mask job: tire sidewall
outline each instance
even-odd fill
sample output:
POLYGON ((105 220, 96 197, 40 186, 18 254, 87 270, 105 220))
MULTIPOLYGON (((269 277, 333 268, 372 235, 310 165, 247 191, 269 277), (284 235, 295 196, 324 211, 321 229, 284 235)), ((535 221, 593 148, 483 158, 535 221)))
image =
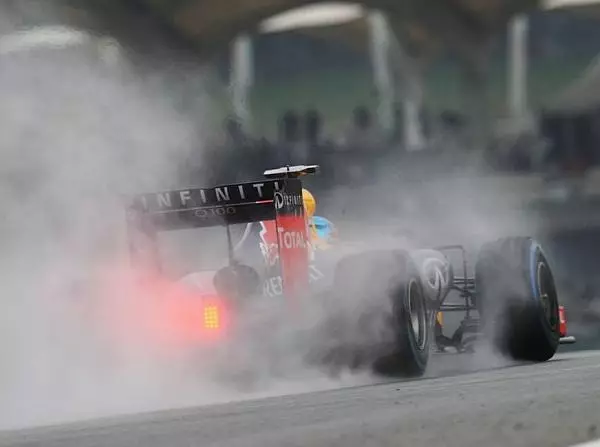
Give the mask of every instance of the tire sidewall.
POLYGON ((558 318, 558 306, 556 286, 554 280, 551 267, 543 250, 537 241, 532 240, 528 248, 527 259, 528 265, 526 278, 531 298, 533 303, 539 311, 539 315, 540 323, 549 339, 554 339, 558 342, 559 337, 558 318), (552 291, 546 292, 551 294, 550 299, 553 312, 553 317, 556 323, 554 330, 544 313, 541 295, 541 284, 539 284, 538 271, 540 264, 543 264, 551 278, 552 291))
POLYGON ((428 300, 416 262, 406 250, 380 250, 366 252, 341 261, 336 269, 340 292, 357 293, 351 281, 341 281, 346 277, 353 274, 353 280, 368 278, 368 280, 378 282, 373 287, 369 286, 365 292, 369 294, 375 291, 371 296, 376 300, 380 299, 388 304, 390 312, 383 316, 381 324, 387 326, 384 332, 390 331, 390 338, 378 346, 373 346, 370 352, 374 355, 372 367, 375 373, 390 377, 413 378, 423 376, 428 363, 433 332, 432 307, 428 300), (422 317, 424 341, 420 347, 412 327, 409 301, 410 297, 409 292, 412 285, 420 297, 419 301, 422 317), (347 268, 350 273, 343 273, 347 268), (351 268, 355 262, 357 267, 351 268))
POLYGON ((394 313, 396 317, 398 345, 404 358, 409 356, 419 369, 424 370, 428 364, 432 333, 433 313, 426 297, 422 281, 417 268, 413 261, 407 254, 403 254, 406 263, 405 272, 403 283, 399 285, 399 289, 394 302, 394 313), (413 330, 410 309, 410 291, 413 284, 416 288, 419 295, 423 313, 424 333, 424 341, 421 348, 413 330))

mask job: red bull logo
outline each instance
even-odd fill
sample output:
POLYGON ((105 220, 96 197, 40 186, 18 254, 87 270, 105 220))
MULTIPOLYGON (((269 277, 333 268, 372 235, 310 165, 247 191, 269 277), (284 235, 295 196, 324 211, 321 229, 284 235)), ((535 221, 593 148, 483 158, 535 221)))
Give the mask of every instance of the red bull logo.
POLYGON ((260 249, 267 266, 274 266, 279 260, 279 256, 277 232, 277 226, 275 221, 264 221, 260 223, 261 227, 260 236, 260 249))

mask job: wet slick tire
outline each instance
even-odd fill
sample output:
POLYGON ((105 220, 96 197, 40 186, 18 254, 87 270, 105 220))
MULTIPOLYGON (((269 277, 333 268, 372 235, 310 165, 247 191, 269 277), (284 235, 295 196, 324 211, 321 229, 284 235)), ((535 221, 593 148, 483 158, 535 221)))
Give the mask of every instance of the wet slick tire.
POLYGON ((559 345, 559 316, 557 290, 550 266, 540 246, 535 240, 525 237, 502 238, 482 246, 475 268, 476 291, 477 303, 484 331, 501 353, 519 361, 543 362, 553 357, 559 345))
MULTIPOLYGON (((370 251, 349 256, 341 260, 336 267, 334 282, 336 293, 341 295, 344 300, 371 303, 387 310, 383 313, 379 313, 377 321, 381 333, 386 335, 375 343, 366 346, 370 367, 376 374, 395 377, 418 377, 423 375, 428 364, 432 334, 432 327, 428 302, 424 293, 418 269, 407 251, 370 251)), ((361 324, 355 329, 360 332, 366 330, 367 324, 361 324)))

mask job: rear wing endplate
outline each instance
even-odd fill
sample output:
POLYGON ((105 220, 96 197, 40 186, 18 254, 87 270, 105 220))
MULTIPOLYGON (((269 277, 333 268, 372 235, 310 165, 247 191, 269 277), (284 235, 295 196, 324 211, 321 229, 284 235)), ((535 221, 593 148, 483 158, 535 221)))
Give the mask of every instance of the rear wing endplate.
POLYGON ((279 168, 264 171, 263 175, 267 178, 271 179, 292 178, 296 178, 316 173, 320 170, 318 165, 296 165, 294 166, 287 166, 279 168))

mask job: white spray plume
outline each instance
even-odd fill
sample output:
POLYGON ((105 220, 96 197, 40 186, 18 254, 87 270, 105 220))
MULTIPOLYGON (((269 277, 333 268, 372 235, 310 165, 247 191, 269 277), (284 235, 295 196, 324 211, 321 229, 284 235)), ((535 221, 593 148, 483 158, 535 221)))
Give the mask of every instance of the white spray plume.
MULTIPOLYGON (((135 358, 130 351, 125 358, 110 358, 116 353, 103 350, 94 327, 82 317, 86 309, 94 313, 93 303, 107 293, 105 272, 120 272, 124 264, 124 223, 123 196, 136 191, 160 189, 175 181, 178 168, 193 150, 201 152, 202 116, 187 116, 174 109, 167 89, 146 82, 145 73, 136 72, 125 57, 115 60, 115 40, 96 38, 78 30, 52 27, 20 31, 0 39, 2 63, 0 71, 0 130, 0 202, 4 211, 0 226, 2 251, 0 280, 4 302, 1 349, 3 358, 1 424, 6 425, 50 422, 55 418, 77 418, 105 411, 138 406, 159 397, 160 381, 165 368, 143 363, 142 359, 153 360, 150 348, 135 358)), ((187 92, 208 111, 212 102, 206 91, 187 92)), ((194 75, 204 78, 207 74, 199 70, 194 75)), ((131 308, 128 316, 136 318, 131 308)), ((124 292, 114 289, 112 295, 124 292)))
MULTIPOLYGON (((154 331, 161 314, 150 301, 130 290, 126 264, 122 194, 178 186, 178 170, 202 144, 212 97, 203 89, 185 92, 199 104, 191 109, 205 113, 192 116, 175 110, 170 99, 168 82, 161 82, 161 73, 141 73, 128 66, 126 57, 115 64, 113 39, 104 54, 113 64, 98 63, 87 37, 70 39, 54 28, 53 43, 66 38, 69 47, 34 49, 14 54, 0 67, 0 183, 0 201, 4 211, 0 226, 0 288, 5 303, 0 330, 0 354, 3 359, 0 382, 3 399, 0 414, 0 426, 30 425, 98 416, 121 411, 141 411, 242 398, 237 389, 246 385, 265 393, 291 392, 357 382, 333 382, 305 365, 305 356, 333 341, 318 330, 333 313, 346 316, 348 327, 353 328, 346 341, 361 343, 368 334, 357 331, 364 308, 379 307, 368 298, 340 303, 327 311, 327 302, 309 307, 294 326, 272 324, 288 311, 271 302, 248 314, 248 337, 211 354, 181 349, 154 331), (107 327, 95 327, 94 321, 101 325, 103 312, 120 316, 107 327)), ((405 213, 409 198, 416 202, 415 210, 423 211, 423 203, 431 204, 432 214, 413 212, 403 224, 422 236, 446 229, 440 238, 486 237, 503 230, 473 206, 473 197, 460 201, 471 189, 464 183, 442 197, 425 182, 407 184, 383 173, 377 185, 366 191, 358 203, 372 205, 358 216, 360 235, 391 207, 405 213)), ((395 222, 373 227, 395 238, 395 222)), ((382 302, 380 313, 389 312, 389 302, 382 302)), ((200 70, 192 74, 200 79, 207 74, 200 70)))
MULTIPOLYGON (((124 195, 181 186, 180 166, 202 159, 203 143, 207 139, 212 98, 205 87, 209 73, 186 65, 178 79, 191 79, 190 86, 169 84, 169 78, 160 71, 146 72, 129 64, 126 52, 112 39, 96 39, 80 31, 53 27, 17 33, 2 41, 4 50, 0 74, 0 202, 4 211, 0 226, 0 288, 4 302, 0 332, 3 363, 0 382, 3 399, 0 408, 0 428, 51 423, 114 414, 238 399, 261 393, 282 393, 340 385, 317 371, 301 369, 307 342, 299 335, 302 328, 269 327, 282 311, 274 305, 248 315, 248 340, 208 354, 170 338, 163 330, 163 305, 132 288, 125 239, 124 195), (176 89, 194 103, 185 113, 175 109, 172 93, 176 89), (254 394, 240 394, 239 387, 254 394)), ((178 70, 171 60, 170 73, 178 70)))

